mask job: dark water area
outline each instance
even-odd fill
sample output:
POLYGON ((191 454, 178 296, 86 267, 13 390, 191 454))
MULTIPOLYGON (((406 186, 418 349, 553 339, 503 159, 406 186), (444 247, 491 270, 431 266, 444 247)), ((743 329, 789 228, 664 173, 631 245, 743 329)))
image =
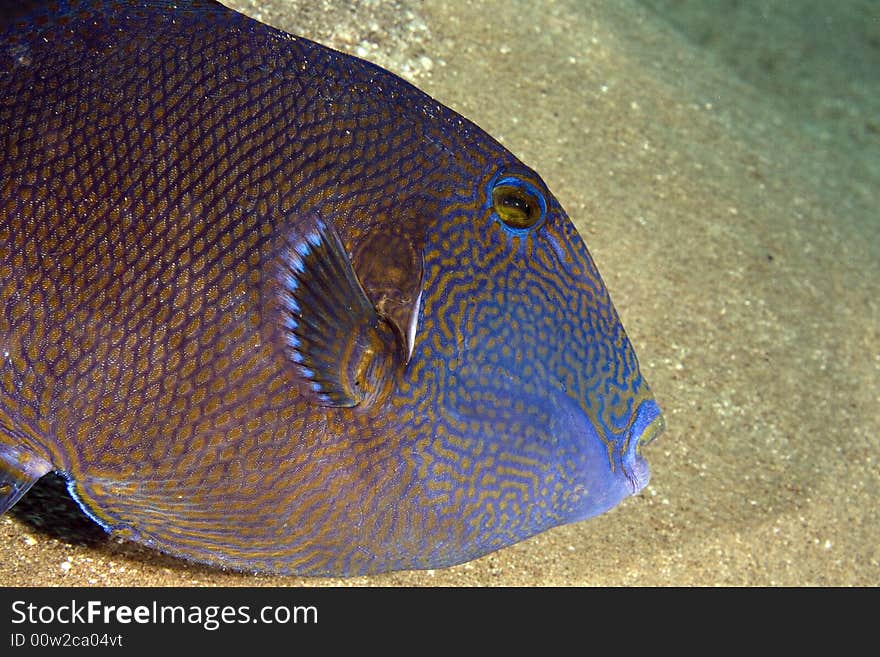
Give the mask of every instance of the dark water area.
POLYGON ((865 230, 872 239, 877 238, 879 225, 877 183, 880 179, 880 7, 872 0, 847 0, 832 3, 821 0, 640 0, 641 4, 742 80, 761 92, 766 102, 773 105, 810 138, 818 165, 832 167, 834 176, 846 175, 853 178, 854 199, 865 212, 865 230))
POLYGON ((787 2, 778 0, 640 0, 643 4, 746 81, 772 97, 790 113, 800 116, 825 141, 838 137, 877 147, 880 136, 880 16, 876 3, 869 0, 852 0, 833 3, 818 1, 787 2))

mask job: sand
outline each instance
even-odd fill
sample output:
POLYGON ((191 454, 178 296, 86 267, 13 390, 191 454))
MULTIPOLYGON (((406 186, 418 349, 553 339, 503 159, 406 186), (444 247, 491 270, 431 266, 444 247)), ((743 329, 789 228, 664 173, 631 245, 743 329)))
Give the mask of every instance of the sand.
POLYGON ((600 1, 427 3, 405 0, 351 7, 344 1, 229 0, 228 4, 273 25, 364 56, 403 75, 435 97, 478 123, 541 173, 576 223, 597 262, 666 417, 667 432, 646 451, 654 473, 649 488, 602 517, 558 528, 470 563, 446 569, 340 580, 245 575, 195 566, 112 540, 89 545, 53 537, 13 514, 0 518, 0 585, 527 585, 880 585, 880 307, 877 300, 880 275, 880 146, 878 24, 866 2, 845 3, 847 11, 825 3, 788 15, 769 2, 705 3, 600 1))

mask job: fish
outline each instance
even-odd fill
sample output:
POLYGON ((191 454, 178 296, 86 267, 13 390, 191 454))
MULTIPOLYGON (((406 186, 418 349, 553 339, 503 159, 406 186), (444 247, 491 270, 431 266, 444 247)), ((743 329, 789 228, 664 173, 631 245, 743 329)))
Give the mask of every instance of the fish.
POLYGON ((340 576, 447 567, 474 559, 550 529, 603 514, 647 486, 651 472, 641 450, 663 430, 664 420, 595 263, 571 220, 540 176, 475 124, 379 66, 275 29, 209 0, 56 0, 6 17, 0 30, 0 513, 9 510, 42 476, 62 476, 71 497, 106 533, 188 561, 240 572, 340 576))

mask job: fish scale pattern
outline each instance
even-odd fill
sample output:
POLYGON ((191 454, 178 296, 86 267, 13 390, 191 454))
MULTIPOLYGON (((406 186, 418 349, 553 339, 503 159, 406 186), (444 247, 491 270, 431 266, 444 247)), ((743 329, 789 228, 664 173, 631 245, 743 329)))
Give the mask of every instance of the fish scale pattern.
POLYGON ((645 484, 633 446, 658 411, 603 283, 579 235, 540 178, 480 129, 381 68, 265 26, 208 1, 58 0, 43 14, 20 19, 0 32, 0 448, 8 444, 46 461, 69 479, 71 492, 95 521, 121 536, 190 559, 233 568, 307 574, 350 574, 448 565, 470 559, 557 525, 601 512, 645 484), (424 284, 413 352, 381 404, 364 408, 321 406, 301 393, 277 309, 277 264, 309 215, 331 223, 349 255, 366 236, 382 230, 419 234, 423 248, 424 284), (509 231, 492 205, 490 187, 500 172, 520 177, 546 198, 546 218, 533 231, 509 231))

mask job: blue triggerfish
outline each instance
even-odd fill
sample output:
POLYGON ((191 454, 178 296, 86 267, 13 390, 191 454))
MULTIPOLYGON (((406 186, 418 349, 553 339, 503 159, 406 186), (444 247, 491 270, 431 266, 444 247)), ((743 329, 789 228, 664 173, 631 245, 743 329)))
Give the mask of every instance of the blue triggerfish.
POLYGON ((467 561, 553 527, 601 514, 646 486, 650 472, 639 448, 660 432, 663 420, 607 291, 582 239, 542 179, 481 129, 396 76, 370 63, 266 26, 209 0, 57 0, 4 17, 0 27, 0 513, 10 508, 39 478, 53 472, 66 479, 71 497, 107 532, 185 559, 238 570, 315 575, 343 575, 441 567, 467 561))

